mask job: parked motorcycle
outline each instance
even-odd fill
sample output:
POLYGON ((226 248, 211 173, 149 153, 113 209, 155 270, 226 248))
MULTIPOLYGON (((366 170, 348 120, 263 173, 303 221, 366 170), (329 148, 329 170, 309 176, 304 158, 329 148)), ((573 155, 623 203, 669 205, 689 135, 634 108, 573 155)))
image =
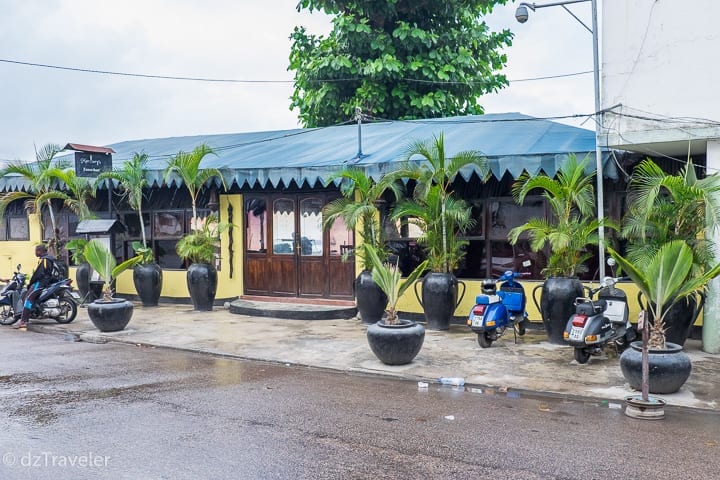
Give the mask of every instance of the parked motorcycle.
POLYGON ((17 269, 13 274, 9 283, 0 292, 0 324, 5 325, 16 323, 15 312, 20 312, 22 308, 22 296, 24 287, 26 280, 26 275, 20 272, 21 267, 18 263, 17 269))
MULTIPOLYGON (((61 324, 66 324, 71 322, 76 318, 78 298, 76 293, 71 290, 72 279, 63 279, 44 288, 34 305, 30 315, 30 319, 39 319, 50 318, 61 324)), ((27 275, 20 273, 21 265, 18 265, 11 281, 2 292, 9 291, 8 296, 3 296, 0 292, 0 323, 4 325, 11 325, 18 321, 22 306, 22 300, 27 290, 24 286, 27 275), (21 296, 19 302, 16 296, 17 288, 21 296), (7 290, 12 285, 15 290, 7 290)))
POLYGON ((507 328, 512 328, 514 333, 520 336, 524 335, 526 330, 525 323, 528 318, 526 311, 526 296, 523 286, 515 280, 520 276, 531 275, 527 273, 518 273, 511 271, 507 271, 497 279, 487 279, 482 282, 482 294, 476 297, 476 304, 470 312, 467 324, 478 337, 478 343, 483 348, 489 347, 506 332, 507 328), (498 291, 497 284, 502 282, 498 291))
POLYGON ((592 355, 599 355, 609 344, 613 344, 620 354, 631 342, 637 338, 637 334, 629 319, 629 309, 625 292, 614 285, 623 278, 606 277, 596 289, 588 289, 589 297, 576 299, 576 313, 569 318, 563 335, 566 342, 574 347, 574 359, 581 364, 586 364, 592 355), (592 299, 597 293, 597 300, 592 299))

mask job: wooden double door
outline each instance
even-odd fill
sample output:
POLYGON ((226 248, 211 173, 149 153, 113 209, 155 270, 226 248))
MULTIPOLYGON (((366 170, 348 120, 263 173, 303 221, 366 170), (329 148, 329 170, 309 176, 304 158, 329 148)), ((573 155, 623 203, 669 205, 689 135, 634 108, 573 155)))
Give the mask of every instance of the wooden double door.
POLYGON ((247 194, 244 201, 245 225, 244 289, 246 294, 256 295, 314 297, 322 298, 353 299, 354 261, 342 262, 343 254, 354 248, 354 235, 340 219, 329 229, 324 229, 322 222, 322 208, 329 202, 339 197, 334 191, 313 193, 275 194, 247 194))

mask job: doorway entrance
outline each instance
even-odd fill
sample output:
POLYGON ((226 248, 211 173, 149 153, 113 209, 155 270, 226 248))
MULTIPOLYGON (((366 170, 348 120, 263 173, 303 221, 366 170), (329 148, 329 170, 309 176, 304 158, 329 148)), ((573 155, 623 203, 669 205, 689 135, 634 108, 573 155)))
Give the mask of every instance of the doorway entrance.
POLYGON ((349 299, 353 298, 354 264, 351 258, 346 262, 341 261, 343 254, 353 249, 354 235, 341 220, 336 221, 331 229, 325 230, 322 224, 322 208, 329 202, 339 197, 336 192, 317 192, 313 193, 277 194, 247 194, 244 201, 245 223, 244 291, 249 295, 262 295, 349 299))

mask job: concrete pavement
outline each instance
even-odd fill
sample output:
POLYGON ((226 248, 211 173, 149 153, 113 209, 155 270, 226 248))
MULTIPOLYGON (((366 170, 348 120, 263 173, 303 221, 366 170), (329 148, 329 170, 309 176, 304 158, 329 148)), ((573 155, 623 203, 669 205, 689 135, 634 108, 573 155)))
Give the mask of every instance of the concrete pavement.
MULTIPOLYGON (((136 305, 133 319, 123 332, 101 333, 90 323, 86 310, 80 309, 77 319, 72 324, 62 325, 49 321, 32 324, 28 333, 37 332, 67 335, 69 339, 98 343, 117 342, 179 349, 232 357, 421 380, 434 380, 441 376, 464 377, 469 386, 485 387, 485 393, 503 392, 509 389, 548 393, 571 397, 587 397, 619 400, 635 392, 626 385, 622 376, 617 355, 594 357, 585 366, 574 362, 571 348, 547 343, 543 332, 531 330, 515 344, 511 332, 487 349, 480 349, 474 335, 466 327, 453 325, 449 331, 437 332, 428 331, 421 352, 411 364, 403 366, 388 366, 379 362, 369 349, 365 336, 366 326, 356 319, 317 320, 307 321, 236 315, 218 307, 214 312, 195 312, 187 305, 167 305, 151 308, 136 305)), ((693 363, 693 374, 679 393, 661 396, 671 405, 720 411, 720 356, 702 353, 699 341, 689 340, 685 348, 693 363)))

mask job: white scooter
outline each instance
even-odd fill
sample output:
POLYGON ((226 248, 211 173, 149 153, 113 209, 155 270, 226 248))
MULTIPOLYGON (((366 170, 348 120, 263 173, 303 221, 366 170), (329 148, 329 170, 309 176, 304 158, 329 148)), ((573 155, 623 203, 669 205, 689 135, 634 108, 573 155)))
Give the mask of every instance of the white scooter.
POLYGON ((626 295, 624 291, 616 287, 616 283, 625 278, 619 277, 606 277, 596 289, 589 289, 589 296, 585 298, 577 298, 575 303, 576 307, 576 313, 570 317, 563 335, 566 342, 574 347, 574 359, 581 364, 586 364, 592 355, 599 355, 607 345, 612 343, 620 354, 630 343, 637 338, 637 334, 629 319, 629 310, 626 295), (593 300, 595 293, 599 298, 593 300))

